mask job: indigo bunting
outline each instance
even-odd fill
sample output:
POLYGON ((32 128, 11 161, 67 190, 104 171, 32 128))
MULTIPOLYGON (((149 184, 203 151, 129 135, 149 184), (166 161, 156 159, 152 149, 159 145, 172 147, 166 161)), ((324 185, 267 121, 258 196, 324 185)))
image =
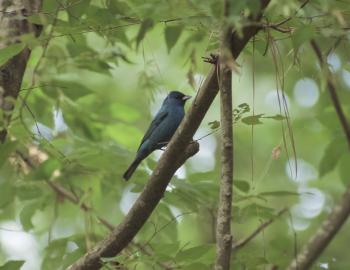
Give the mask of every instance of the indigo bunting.
POLYGON ((126 171, 123 175, 123 179, 127 180, 131 177, 134 172, 143 159, 144 159, 149 155, 155 150, 160 149, 168 144, 168 143, 178 127, 184 116, 184 106, 186 101, 192 97, 177 91, 171 91, 165 99, 160 109, 157 113, 150 125, 143 138, 137 151, 136 156, 134 160, 126 171))

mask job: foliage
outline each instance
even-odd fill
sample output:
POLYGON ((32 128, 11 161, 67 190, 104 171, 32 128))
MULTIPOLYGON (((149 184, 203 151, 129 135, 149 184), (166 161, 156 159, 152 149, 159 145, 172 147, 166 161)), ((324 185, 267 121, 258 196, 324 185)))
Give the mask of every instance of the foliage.
MULTIPOLYGON (((143 133, 167 91, 178 89, 194 96, 209 68, 200 58, 218 50, 222 12, 222 6, 215 0, 204 1, 76 0, 44 0, 43 11, 30 17, 31 21, 45 26, 41 37, 21 36, 22 42, 0 50, 0 64, 4 63, 28 44, 32 51, 5 145, 0 145, 0 220, 1 262, 9 269, 20 269, 23 260, 27 260, 21 269, 63 269, 78 258, 106 235, 109 230, 99 221, 100 216, 115 226, 121 221, 145 183, 159 156, 155 154, 144 163, 127 184, 120 177, 132 160, 143 133), (6 240, 7 234, 30 237, 35 256, 14 254, 6 240), (51 188, 48 181, 57 183, 73 194, 76 203, 51 188), (19 232, 6 230, 12 220, 19 232), (33 167, 19 153, 32 159, 33 167)), ((234 239, 239 240, 247 236, 263 222, 273 218, 282 207, 290 207, 290 212, 277 220, 255 239, 232 256, 233 269, 264 269, 273 265, 285 267, 294 256, 294 245, 301 246, 312 234, 349 182, 349 157, 342 131, 325 87, 325 82, 308 42, 314 37, 328 56, 343 107, 350 119, 350 82, 348 21, 350 12, 348 1, 313 0, 300 10, 298 1, 272 1, 264 19, 265 28, 247 46, 237 61, 240 70, 233 82, 234 104, 235 164, 233 218, 234 239), (313 80, 317 87, 315 92, 304 86, 301 96, 296 89, 297 82, 306 78, 313 80), (302 102, 313 98, 316 92, 317 97, 311 107, 302 102), (276 147, 280 147, 281 154, 270 154, 276 147), (268 26, 284 21, 277 29, 268 26), (298 155, 293 157, 293 147, 298 155)), ((219 105, 216 100, 194 139, 200 138, 201 150, 174 177, 163 200, 127 251, 113 259, 132 269, 162 269, 162 262, 183 269, 211 269, 215 257, 214 230, 220 172, 220 151, 216 146, 219 139, 219 105)), ((315 269, 320 269, 320 263, 328 263, 334 269, 343 269, 347 261, 346 239, 350 236, 349 223, 315 265, 315 269)), ((239 0, 230 13, 229 19, 239 33, 248 22, 247 18, 258 10, 260 1, 239 0)), ((105 259, 106 270, 112 259, 105 259)))

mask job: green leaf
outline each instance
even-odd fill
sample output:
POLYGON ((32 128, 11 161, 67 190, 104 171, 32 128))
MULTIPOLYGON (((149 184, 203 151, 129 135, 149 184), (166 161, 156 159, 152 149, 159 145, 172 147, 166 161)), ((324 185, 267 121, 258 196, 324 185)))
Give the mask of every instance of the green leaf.
POLYGON ((255 48, 257 52, 261 55, 264 55, 266 53, 267 49, 267 48, 269 45, 268 41, 264 40, 255 40, 255 48))
POLYGON ((165 38, 168 51, 168 53, 169 53, 178 40, 181 34, 183 27, 184 26, 179 25, 177 26, 167 26, 165 29, 165 38))
POLYGON ((243 114, 244 114, 250 111, 250 108, 248 104, 247 103, 243 103, 238 105, 238 108, 233 109, 232 113, 233 117, 233 122, 235 123, 237 122, 242 118, 243 114))
POLYGON ((346 151, 347 153, 347 147, 346 142, 343 136, 333 139, 327 146, 325 150, 322 158, 319 165, 319 171, 320 177, 322 177, 333 170, 336 166, 339 160, 346 151))
POLYGON ((154 248, 154 252, 160 257, 158 258, 167 259, 165 260, 171 259, 176 252, 177 252, 180 247, 180 243, 178 242, 174 242, 172 243, 161 243, 157 244, 154 248))
POLYGON ((250 188, 250 186, 248 182, 243 180, 238 180, 234 179, 233 184, 235 187, 244 192, 248 192, 250 188))
MULTIPOLYGON (((116 0, 112 0, 114 1, 108 1, 108 9, 113 13, 123 15, 130 13, 131 8, 127 2, 122 0, 123 1, 116 0)), ((135 21, 131 19, 133 18, 127 18, 128 21, 135 21)))
POLYGON ((33 228, 34 227, 31 221, 31 220, 35 213, 38 208, 38 202, 34 202, 34 203, 27 204, 22 210, 20 213, 20 221, 22 225, 24 230, 27 231, 33 228))
MULTIPOLYGON (((271 116, 264 116, 264 114, 256 114, 258 115, 253 115, 242 118, 242 122, 248 125, 253 125, 262 124, 261 119, 271 119, 280 121, 285 119, 285 117, 279 114, 278 114, 271 116)), ((234 118, 237 120, 235 121, 239 120, 241 115, 245 112, 249 111, 249 105, 247 109, 244 108, 242 111, 235 109, 233 113, 234 113, 234 118)), ((242 104, 240 105, 245 105, 243 104, 242 104)))
POLYGON ((234 15, 238 16, 247 5, 247 1, 245 0, 237 0, 234 5, 230 5, 229 8, 230 6, 229 12, 229 14, 232 18, 234 15))
POLYGON ((263 118, 271 119, 280 121, 286 119, 286 117, 280 114, 277 114, 273 116, 264 116, 263 118))
POLYGON ((130 192, 135 193, 139 193, 143 190, 144 186, 139 184, 135 184, 130 190, 130 192))
POLYGON ((24 43, 15 43, 4 48, 0 49, 0 66, 1 66, 6 63, 9 59, 15 56, 21 52, 24 49, 25 45, 24 43))
POLYGON ((28 200, 40 197, 42 195, 42 191, 37 184, 27 183, 23 183, 25 184, 21 184, 16 187, 16 194, 22 201, 27 200, 28 200))
POLYGON ((53 172, 61 167, 61 163, 57 160, 53 158, 50 158, 42 163, 34 170, 29 174, 27 178, 32 181, 40 181, 44 180, 46 181, 51 179, 53 172))
POLYGON ((77 59, 76 62, 77 67, 81 69, 86 69, 91 71, 108 75, 111 75, 110 71, 111 67, 107 62, 97 59, 87 59, 81 58, 83 59, 77 59))
POLYGON ((89 6, 91 1, 92 0, 83 0, 79 1, 76 1, 72 4, 67 7, 69 18, 70 21, 74 21, 79 20, 79 16, 80 18, 85 12, 89 6))
POLYGON ((188 37, 185 42, 184 45, 185 48, 191 45, 193 45, 193 43, 196 43, 202 41, 206 35, 203 31, 197 31, 195 32, 188 37))
POLYGON ((350 162, 350 155, 348 154, 344 154, 340 159, 338 165, 338 170, 341 181, 347 186, 350 182, 349 170, 350 162))
POLYGON ((0 185, 0 207, 2 207, 6 205, 14 200, 15 188, 14 188, 12 183, 10 182, 6 182, 0 185))
POLYGON ((300 196, 301 194, 296 192, 286 191, 273 191, 269 192, 262 192, 257 195, 258 196, 263 196, 261 197, 270 196, 284 196, 282 197, 287 196, 300 196))
POLYGON ((240 214, 240 217, 238 217, 239 220, 244 221, 244 218, 249 218, 253 216, 257 216, 262 218, 269 219, 275 216, 274 213, 275 213, 275 209, 261 205, 262 204, 252 203, 242 209, 239 214, 240 214))
POLYGON ((257 115, 248 116, 243 118, 242 117, 242 122, 248 125, 253 125, 262 124, 262 122, 260 120, 264 114, 259 114, 257 115))
POLYGON ((63 238, 51 241, 49 245, 47 246, 45 250, 45 254, 41 267, 42 270, 61 269, 62 262, 62 258, 63 258, 66 252, 67 244, 69 240, 68 238, 63 238))
MULTIPOLYGON (((92 27, 92 26, 101 27, 111 25, 116 23, 117 19, 115 15, 107 8, 102 8, 92 4, 91 6, 90 4, 88 8, 85 12, 88 24, 92 27)), ((77 25, 79 25, 79 21, 76 21, 77 25)))
POLYGON ((70 253, 66 254, 62 262, 62 265, 64 269, 68 268, 71 265, 81 257, 85 254, 85 250, 81 248, 78 248, 70 253))
POLYGON ((11 261, 7 261, 4 265, 0 266, 0 270, 20 270, 22 266, 25 262, 26 261, 20 260, 15 260, 11 261))
MULTIPOLYGON (((75 57, 82 55, 88 56, 93 54, 95 53, 93 49, 89 47, 86 40, 86 36, 81 35, 74 38, 74 41, 70 41, 66 43, 66 47, 70 55, 70 56, 75 57)), ((51 48, 56 45, 52 45, 48 48, 51 48)), ((60 48, 61 51, 62 49, 62 47, 58 47, 60 48)))
POLYGON ((149 18, 148 18, 144 20, 141 25, 137 35, 136 38, 136 48, 138 48, 140 43, 144 38, 147 32, 148 31, 153 28, 154 24, 153 20, 149 18))
POLYGON ((257 256, 249 256, 249 258, 246 258, 245 262, 247 263, 247 269, 265 269, 258 266, 260 266, 269 264, 269 262, 266 258, 257 256))
MULTIPOLYGON (((89 94, 93 93, 92 90, 85 86, 77 82, 73 81, 53 80, 55 81, 50 82, 49 85, 53 85, 56 87, 42 87, 47 91, 53 92, 52 91, 52 89, 55 88, 60 91, 66 96, 75 101, 76 100, 80 98, 89 94)), ((52 96, 52 93, 48 93, 48 95, 52 96)))
MULTIPOLYGON (((28 21, 34 24, 41 25, 48 25, 53 23, 54 19, 54 17, 48 14, 38 13, 37 13, 28 17, 28 21)), ((57 21, 56 22, 57 24, 57 21)))
POLYGON ((249 112, 250 111, 250 107, 249 104, 245 103, 242 103, 238 105, 239 110, 240 108, 241 113, 249 112))
POLYGON ((261 1, 259 0, 250 0, 246 2, 247 6, 248 7, 251 14, 255 17, 258 15, 261 9, 261 1))
POLYGON ((310 25, 304 25, 300 27, 293 33, 292 37, 292 41, 294 49, 297 50, 301 45, 315 37, 315 32, 314 27, 313 27, 310 25))
POLYGON ((209 266, 199 262, 195 262, 197 263, 194 263, 187 265, 183 267, 180 268, 183 270, 209 270, 213 268, 209 266))
POLYGON ((214 120, 216 121, 209 122, 208 124, 212 130, 214 130, 220 127, 220 121, 214 120))
POLYGON ((17 142, 15 142, 7 140, 4 144, 0 144, 0 168, 1 168, 8 158, 10 154, 14 151, 17 145, 17 142))
POLYGON ((191 262, 198 261, 198 260, 212 249, 214 248, 214 246, 209 244, 205 244, 207 245, 202 245, 191 248, 184 250, 181 251, 176 255, 175 260, 178 262, 191 262))
POLYGON ((134 107, 128 106, 122 103, 117 102, 113 102, 112 106, 109 109, 109 113, 112 119, 115 117, 116 118, 125 122, 134 122, 139 119, 141 115, 134 107))

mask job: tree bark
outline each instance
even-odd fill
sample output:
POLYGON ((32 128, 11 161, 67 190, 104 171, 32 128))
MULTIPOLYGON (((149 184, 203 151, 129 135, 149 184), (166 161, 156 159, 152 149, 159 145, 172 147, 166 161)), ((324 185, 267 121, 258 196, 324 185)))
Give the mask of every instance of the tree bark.
MULTIPOLYGON (((221 118, 221 128, 222 132, 221 137, 221 175, 220 190, 216 230, 216 255, 215 270, 230 270, 231 247, 232 243, 231 226, 232 192, 233 170, 234 159, 233 152, 233 133, 232 104, 232 71, 230 68, 230 62, 234 62, 230 49, 230 27, 225 23, 223 27, 222 40, 219 62, 219 78, 221 118)), ((228 14, 228 1, 225 1, 225 18, 228 14)))
MULTIPOLYGON (((210 71, 204 83, 193 102, 191 107, 185 117, 158 163, 143 191, 122 222, 116 227, 112 233, 108 236, 93 249, 68 268, 71 270, 95 270, 100 268, 102 264, 101 258, 106 257, 113 257, 126 247, 142 227, 149 217, 163 196, 166 188, 172 177, 180 165, 184 163, 186 159, 195 154, 198 150, 198 144, 194 143, 189 143, 213 101, 218 91, 218 85, 215 66, 210 71)), ((251 37, 255 35, 261 28, 254 23, 242 29, 243 35, 233 32, 230 39, 231 53, 236 59, 251 37)), ((261 11, 257 17, 251 20, 258 21, 262 17, 262 12, 271 0, 261 0, 261 11)))
MULTIPOLYGON (((32 33, 37 37, 40 33, 42 28, 31 23, 25 18, 41 10, 42 0, 0 0, 0 49, 2 49, 16 43, 21 43, 20 39, 21 35, 32 33)), ((4 143, 7 135, 7 128, 10 123, 12 111, 20 89, 26 65, 30 55, 30 49, 26 46, 22 51, 10 59, 0 67, 0 108, 1 106, 3 116, 0 125, 0 143, 4 143)))

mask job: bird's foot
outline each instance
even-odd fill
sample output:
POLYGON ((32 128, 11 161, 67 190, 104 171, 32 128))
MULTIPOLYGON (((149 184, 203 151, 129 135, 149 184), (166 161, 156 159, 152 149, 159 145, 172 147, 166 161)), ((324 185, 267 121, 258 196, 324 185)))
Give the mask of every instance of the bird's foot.
POLYGON ((217 55, 219 54, 215 54, 211 53, 209 57, 202 57, 202 58, 204 62, 216 65, 218 61, 219 56, 217 55))

